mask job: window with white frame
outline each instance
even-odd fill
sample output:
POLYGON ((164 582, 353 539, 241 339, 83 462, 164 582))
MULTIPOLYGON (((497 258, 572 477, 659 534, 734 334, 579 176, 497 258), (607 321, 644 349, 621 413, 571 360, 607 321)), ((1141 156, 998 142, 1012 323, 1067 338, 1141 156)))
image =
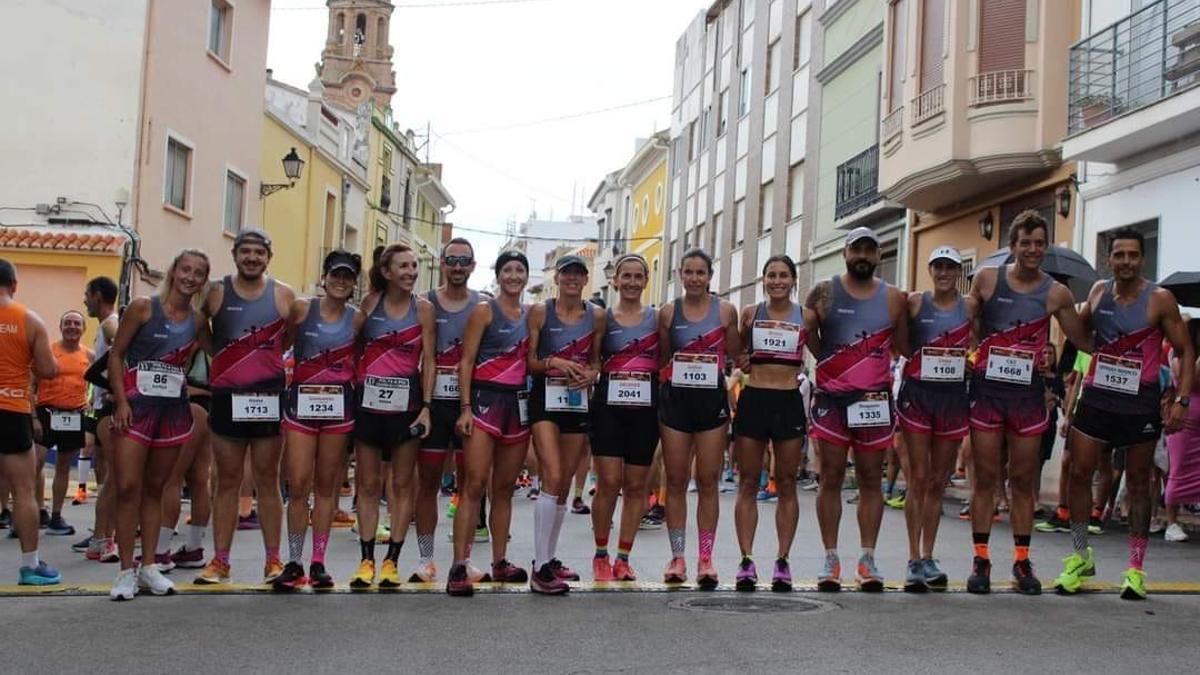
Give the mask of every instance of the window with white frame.
POLYGON ((735 201, 733 215, 732 217, 730 247, 736 248, 742 245, 744 241, 745 225, 745 199, 735 201))
POLYGON ((787 209, 789 221, 799 218, 803 214, 804 175, 803 162, 790 166, 788 177, 788 200, 787 209))
POLYGON ((237 234, 242 230, 244 223, 244 211, 246 179, 232 171, 226 171, 223 227, 226 232, 237 234))
POLYGON ((728 89, 725 89, 718 94, 718 109, 717 132, 718 137, 724 134, 726 131, 729 110, 728 89))
POLYGON ((795 30, 796 34, 794 43, 793 64, 793 70, 797 70, 809 61, 810 55, 811 33, 811 12, 807 11, 795 18, 795 30))
POLYGON ((774 181, 771 181, 761 186, 759 206, 758 233, 760 235, 768 233, 772 230, 774 195, 774 181))
POLYGON ((740 76, 740 84, 739 117, 748 113, 750 109, 751 83, 750 74, 750 67, 748 66, 742 69, 740 76))
POLYGON ((765 91, 769 94, 775 91, 780 86, 780 70, 782 54, 781 49, 781 40, 777 39, 768 46, 766 64, 765 91))
POLYGON ((228 64, 230 55, 230 46, 232 33, 233 7, 227 0, 211 0, 211 4, 208 41, 208 50, 228 64))
POLYGON ((163 203, 182 211, 187 211, 190 206, 190 179, 192 148, 175 138, 169 137, 167 144, 164 180, 163 203))

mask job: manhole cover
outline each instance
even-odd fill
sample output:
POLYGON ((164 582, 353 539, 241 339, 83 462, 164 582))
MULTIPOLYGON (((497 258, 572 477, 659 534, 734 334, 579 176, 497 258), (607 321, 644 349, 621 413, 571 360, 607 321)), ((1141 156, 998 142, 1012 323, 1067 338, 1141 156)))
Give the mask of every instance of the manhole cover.
POLYGON ((828 602, 807 599, 764 596, 742 596, 722 595, 709 597, 696 597, 671 601, 668 606, 672 609, 729 614, 752 614, 790 612, 823 612, 835 609, 838 605, 828 602))

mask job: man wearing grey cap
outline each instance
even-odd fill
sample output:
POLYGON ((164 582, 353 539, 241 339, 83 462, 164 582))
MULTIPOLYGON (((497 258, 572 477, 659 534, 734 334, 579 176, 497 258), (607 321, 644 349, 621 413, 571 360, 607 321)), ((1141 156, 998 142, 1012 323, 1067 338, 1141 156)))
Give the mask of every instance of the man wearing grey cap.
POLYGON ((841 589, 841 567, 837 549, 842 506, 840 494, 849 452, 852 448, 860 495, 858 514, 862 550, 857 567, 858 584, 863 591, 882 591, 884 581, 875 564, 874 550, 883 513, 882 476, 883 451, 892 444, 894 429, 891 362, 893 353, 907 352, 906 303, 904 293, 873 275, 880 262, 879 240, 872 230, 862 226, 848 233, 844 250, 846 272, 816 284, 805 304, 811 311, 808 334, 810 352, 817 355, 815 391, 810 418, 817 444, 821 479, 817 499, 817 515, 825 552, 825 564, 817 580, 820 591, 836 591, 841 589))

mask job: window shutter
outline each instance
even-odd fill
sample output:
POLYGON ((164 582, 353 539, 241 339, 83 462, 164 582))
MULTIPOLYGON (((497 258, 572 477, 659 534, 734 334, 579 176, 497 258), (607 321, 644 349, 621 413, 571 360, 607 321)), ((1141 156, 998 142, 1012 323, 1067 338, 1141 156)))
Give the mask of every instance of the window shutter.
POLYGON ((903 105, 903 85, 905 68, 907 16, 907 0, 895 0, 891 7, 892 15, 892 37, 890 57, 891 61, 888 100, 890 113, 903 105))
POLYGON ((921 91, 923 92, 943 83, 943 64, 945 8, 945 0, 924 0, 922 15, 921 76, 920 83, 921 91))
POLYGON ((980 42, 979 73, 1012 70, 1022 70, 1025 66, 1025 33, 1026 5, 1025 0, 990 0, 982 3, 979 30, 980 42))

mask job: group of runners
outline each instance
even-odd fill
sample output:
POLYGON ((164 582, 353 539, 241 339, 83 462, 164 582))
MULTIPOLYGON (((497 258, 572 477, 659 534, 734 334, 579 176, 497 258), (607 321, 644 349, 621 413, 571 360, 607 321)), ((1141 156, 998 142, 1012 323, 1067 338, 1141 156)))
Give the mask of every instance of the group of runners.
MULTIPOLYGON (((93 427, 110 473, 97 500, 97 529, 82 545, 89 557, 115 556, 121 561, 110 597, 131 600, 141 589, 160 596, 175 591, 165 574, 172 566, 202 568, 195 583, 229 581, 238 500, 247 465, 255 491, 265 551, 264 581, 284 589, 310 583, 315 589, 335 584, 324 563, 349 450, 354 452, 361 561, 348 584, 354 589, 402 585, 397 559, 413 519, 421 555, 409 582, 433 582, 437 492, 451 452, 457 461, 459 500, 445 590, 470 596, 479 581, 527 583, 539 594, 564 594, 580 576, 560 561, 557 550, 573 476, 589 448, 597 481, 591 519, 596 548, 591 567, 596 581, 633 581, 639 578, 629 562, 640 520, 647 511, 648 479, 656 456, 661 458, 671 559, 662 577, 667 584, 685 582, 689 480, 697 485, 695 582, 702 590, 718 586, 713 554, 719 516, 718 490, 731 426, 741 484, 734 513, 741 560, 736 570, 736 588, 757 588, 755 494, 769 447, 779 500, 771 588, 789 592, 793 579, 788 561, 799 517, 795 478, 811 435, 819 478, 816 511, 824 557, 817 586, 824 591, 840 590, 839 532, 847 461, 853 460, 861 551, 853 574, 864 591, 885 586, 874 556, 883 510, 883 452, 891 446, 898 426, 906 451, 900 454, 908 485, 906 590, 946 587, 948 578, 933 556, 947 479, 964 438, 971 436, 973 562, 966 589, 990 592, 993 500, 1002 474, 1012 494, 1013 586, 1027 595, 1042 591, 1029 558, 1042 435, 1050 421, 1040 359, 1051 338, 1051 318, 1079 349, 1094 354, 1067 445, 1071 450, 1069 508, 1073 550, 1054 586, 1074 592, 1097 571, 1087 542, 1091 477, 1099 455, 1125 447, 1130 501, 1129 568, 1124 572, 1123 597, 1146 597, 1143 567, 1150 514, 1149 470, 1157 436, 1181 427, 1193 388, 1195 352, 1173 296, 1142 277, 1143 237, 1134 230, 1117 230, 1111 238, 1109 262, 1115 278, 1098 282, 1078 311, 1069 290, 1040 269, 1048 246, 1048 226, 1033 210, 1010 224, 1012 264, 979 270, 964 297, 959 290, 964 268, 958 250, 941 246, 927 260, 933 291, 907 294, 875 276, 881 248, 868 227, 848 233, 844 250, 846 272, 816 283, 803 304, 794 299, 798 270, 789 256, 771 256, 761 268, 764 300, 740 311, 711 292, 712 260, 702 249, 688 250, 678 262, 682 295, 659 309, 643 304, 648 263, 635 253, 614 260, 616 300, 610 308, 585 300, 589 265, 573 254, 556 261, 556 298, 526 306, 529 261, 517 250, 495 260, 495 295, 482 295, 466 286, 477 262, 467 239, 451 239, 440 255, 443 286, 426 294, 414 293, 418 261, 401 243, 383 248, 369 271, 369 293, 352 305, 363 267, 359 256, 336 250, 324 259, 320 297, 302 298, 266 273, 273 250, 267 233, 246 229, 233 242, 234 274, 209 282, 210 263, 204 251, 185 249, 173 261, 157 295, 134 299, 116 320, 116 286, 93 279, 85 296, 89 314, 101 321, 93 352, 51 344, 42 320, 15 301, 16 269, 0 260, 0 466, 13 491, 14 528, 22 543, 21 583, 56 584, 60 574, 39 558, 33 400, 42 400, 48 381, 81 381, 89 359, 100 358, 107 389, 96 388, 93 427), (508 560, 513 490, 532 443, 541 481, 534 508, 534 562, 528 571, 508 560), (485 571, 471 564, 480 501, 490 498, 491 567, 485 571), (184 482, 194 493, 187 545, 172 553, 169 544, 184 482), (387 496, 391 526, 385 557, 377 568, 376 531, 381 497, 387 496), (726 371, 735 366, 748 374, 734 419, 725 385, 726 371), (808 350, 816 361, 815 394, 807 411, 798 385, 808 350), (206 480, 216 474, 211 507, 214 553, 205 564, 203 541, 209 516, 206 480), (1176 354, 1177 388, 1159 381, 1168 348, 1176 354), (608 553, 617 501, 622 503, 615 557, 608 553), (893 394, 893 358, 907 358, 897 396, 893 394), (313 541, 307 570, 302 559, 311 522, 313 541), (287 562, 283 562, 281 528, 287 523, 287 562), (280 492, 281 467, 289 496, 286 510, 280 492)), ((39 442, 89 429, 80 397, 40 407, 39 442)))

